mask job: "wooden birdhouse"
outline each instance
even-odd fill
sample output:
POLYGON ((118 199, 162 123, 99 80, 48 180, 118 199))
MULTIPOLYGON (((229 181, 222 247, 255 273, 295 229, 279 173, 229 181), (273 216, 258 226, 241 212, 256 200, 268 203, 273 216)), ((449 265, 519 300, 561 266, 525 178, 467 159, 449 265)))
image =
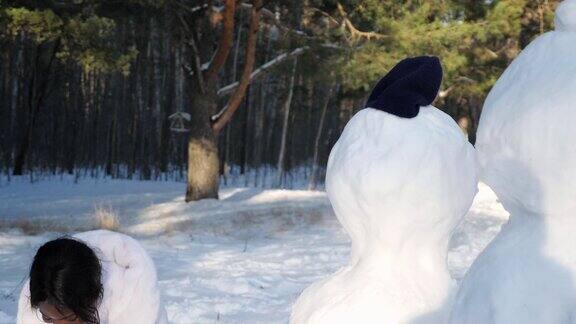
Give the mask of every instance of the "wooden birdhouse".
POLYGON ((177 132, 180 133, 187 132, 191 129, 187 128, 187 124, 191 121, 191 115, 187 113, 183 112, 176 112, 168 117, 170 122, 170 127, 171 131, 177 132))

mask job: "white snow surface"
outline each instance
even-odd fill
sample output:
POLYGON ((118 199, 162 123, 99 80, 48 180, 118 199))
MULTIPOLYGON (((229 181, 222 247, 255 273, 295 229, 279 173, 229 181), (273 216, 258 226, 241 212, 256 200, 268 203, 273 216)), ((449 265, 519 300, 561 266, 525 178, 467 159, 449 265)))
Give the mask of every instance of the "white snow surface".
POLYGON ((436 107, 422 107, 415 118, 402 118, 371 108, 361 110, 347 124, 341 136, 331 152, 326 175, 326 190, 338 219, 351 238, 351 254, 349 263, 335 274, 314 284, 305 290, 294 306, 290 322, 294 324, 351 323, 442 323, 446 321, 455 286, 447 267, 448 244, 454 230, 469 209, 477 190, 477 170, 475 150, 452 119, 436 107))
MULTIPOLYGON (((227 188, 221 189, 221 201, 209 200, 188 204, 183 201, 184 183, 110 180, 82 180, 76 185, 71 179, 43 181, 31 184, 24 179, 16 179, 9 185, 0 187, 0 239, 0 323, 15 323, 18 295, 26 278, 29 266, 36 249, 45 242, 63 234, 93 228, 92 215, 96 206, 107 206, 120 219, 120 230, 134 236, 150 254, 157 268, 161 296, 171 323, 267 323, 287 323, 292 305, 305 287, 333 273, 347 263, 350 253, 350 240, 335 217, 324 192, 227 188), (24 232, 11 226, 23 227, 24 232)), ((499 231, 508 216, 487 186, 481 183, 474 204, 452 238, 448 256, 449 268, 453 278, 459 279, 479 253, 499 231)))
POLYGON ((576 147, 572 141, 576 136, 576 34, 576 0, 566 0, 559 6, 557 14, 557 30, 541 36, 531 43, 509 67, 497 82, 485 102, 478 130, 477 147, 481 170, 481 179, 492 187, 510 214, 510 222, 503 227, 502 231, 474 263, 463 281, 455 303, 451 322, 456 324, 477 323, 548 323, 553 324, 576 323, 576 235, 576 219, 573 214, 576 209, 576 147))

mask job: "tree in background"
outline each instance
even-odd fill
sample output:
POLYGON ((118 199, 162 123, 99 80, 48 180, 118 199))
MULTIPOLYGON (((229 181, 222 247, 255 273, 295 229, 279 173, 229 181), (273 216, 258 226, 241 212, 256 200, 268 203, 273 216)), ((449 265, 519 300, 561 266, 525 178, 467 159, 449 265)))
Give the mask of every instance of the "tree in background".
POLYGON ((54 84, 62 81, 61 75, 62 71, 57 68, 57 63, 76 64, 87 74, 96 71, 107 72, 119 72, 125 75, 129 74, 131 63, 139 52, 133 47, 117 48, 109 42, 116 29, 115 20, 98 15, 98 11, 114 10, 88 2, 84 8, 77 3, 42 1, 3 1, 1 15, 4 28, 3 37, 11 39, 17 53, 13 62, 12 80, 13 84, 8 105, 9 118, 12 122, 20 112, 22 137, 16 152, 13 170, 13 175, 22 175, 29 156, 29 151, 34 143, 34 131, 38 121, 38 116, 50 92, 54 90, 54 84), (18 112, 19 105, 25 110, 18 112), (30 54, 24 56, 24 51, 30 54))
POLYGON ((193 81, 191 82, 192 116, 192 125, 189 137, 188 148, 188 181, 186 195, 186 202, 207 198, 218 198, 219 180, 219 161, 217 139, 218 133, 231 118, 239 106, 246 92, 254 66, 257 38, 260 22, 261 1, 253 0, 250 6, 250 14, 244 67, 240 81, 222 112, 217 116, 220 110, 218 106, 218 82, 220 70, 224 67, 232 47, 235 26, 236 0, 226 0, 220 17, 214 18, 219 13, 214 10, 210 1, 206 6, 206 19, 197 19, 188 24, 181 18, 186 32, 192 55, 191 61, 193 81), (215 53, 202 53, 201 48, 198 44, 203 44, 210 41, 202 38, 213 37, 214 32, 206 32, 211 28, 216 30, 218 20, 221 20, 222 30, 215 53), (201 64, 209 59, 208 64, 201 64))
POLYGON ((373 84, 398 61, 406 56, 439 55, 444 65, 445 79, 436 105, 452 116, 474 142, 481 106, 488 91, 512 59, 536 36, 552 28, 556 0, 495 0, 491 2, 470 0, 341 0, 255 1, 245 0, 58 0, 1 0, 0 5, 0 164, 3 174, 29 174, 31 179, 48 174, 70 173, 78 177, 98 177, 187 180, 186 201, 217 197, 220 178, 228 184, 239 173, 247 179, 241 185, 291 187, 302 178, 313 189, 324 171, 330 149, 350 117, 362 106, 373 84), (190 113, 189 133, 171 132, 169 116, 176 112, 190 113))
POLYGON ((447 1, 422 0, 418 1, 393 1, 361 0, 350 2, 346 5, 336 4, 331 13, 323 12, 326 16, 339 15, 360 28, 372 31, 349 38, 350 49, 346 54, 336 58, 337 65, 342 67, 340 71, 343 85, 348 92, 365 94, 376 81, 397 62, 405 57, 423 55, 435 55, 441 58, 445 73, 443 85, 437 104, 457 120, 470 137, 471 143, 475 142, 475 132, 483 100, 489 90, 503 71, 525 45, 537 35, 550 29, 556 1, 497 0, 490 2, 457 0, 447 1), (361 48, 353 45, 360 39, 368 39, 361 48))
POLYGON ((182 15, 179 18, 184 28, 191 55, 191 90, 192 124, 188 144, 188 182, 185 201, 193 201, 206 198, 218 198, 220 169, 218 143, 217 139, 220 132, 230 121, 242 103, 249 85, 254 78, 265 69, 281 62, 290 56, 295 56, 303 53, 303 48, 283 54, 268 62, 254 71, 261 20, 263 12, 275 27, 286 33, 293 31, 284 26, 271 11, 264 9, 261 0, 254 0, 249 3, 226 0, 222 8, 213 7, 211 0, 202 7, 205 14, 188 23, 182 15), (249 23, 245 39, 244 67, 238 80, 226 87, 219 88, 221 70, 225 65, 234 44, 234 33, 237 25, 235 16, 239 10, 248 10, 250 14, 248 19, 249 23), (219 28, 220 32, 215 52, 205 50, 210 46, 202 46, 198 44, 209 44, 219 28), (224 107, 218 107, 219 93, 232 92, 224 107))

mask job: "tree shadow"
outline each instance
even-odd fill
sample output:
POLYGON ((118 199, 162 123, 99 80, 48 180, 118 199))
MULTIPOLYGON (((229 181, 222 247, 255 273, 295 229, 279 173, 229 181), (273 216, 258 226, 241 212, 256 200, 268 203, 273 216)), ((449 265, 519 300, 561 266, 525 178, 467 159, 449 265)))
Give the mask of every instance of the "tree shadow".
POLYGON ((258 188, 243 188, 235 190, 233 192, 226 196, 221 198, 221 200, 226 201, 233 201, 248 200, 262 193, 262 190, 258 188))

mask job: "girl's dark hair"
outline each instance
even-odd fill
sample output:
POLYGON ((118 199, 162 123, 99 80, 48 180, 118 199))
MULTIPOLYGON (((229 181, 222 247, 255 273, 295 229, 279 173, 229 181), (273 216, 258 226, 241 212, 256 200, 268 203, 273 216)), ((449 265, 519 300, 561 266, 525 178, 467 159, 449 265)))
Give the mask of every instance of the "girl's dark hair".
POLYGON ((93 250, 84 243, 78 240, 64 237, 48 242, 39 248, 34 258, 30 272, 30 300, 32 307, 37 308, 41 302, 50 303, 60 310, 66 309, 71 311, 81 320, 86 323, 99 324, 98 306, 103 296, 102 271, 100 261, 93 250))

